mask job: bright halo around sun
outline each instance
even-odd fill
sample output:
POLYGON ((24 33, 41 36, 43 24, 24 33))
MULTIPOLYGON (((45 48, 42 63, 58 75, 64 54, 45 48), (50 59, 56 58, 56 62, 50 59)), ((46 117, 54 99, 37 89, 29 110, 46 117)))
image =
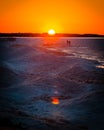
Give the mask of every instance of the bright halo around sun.
POLYGON ((55 35, 55 30, 51 29, 48 31, 49 36, 50 35, 55 35))

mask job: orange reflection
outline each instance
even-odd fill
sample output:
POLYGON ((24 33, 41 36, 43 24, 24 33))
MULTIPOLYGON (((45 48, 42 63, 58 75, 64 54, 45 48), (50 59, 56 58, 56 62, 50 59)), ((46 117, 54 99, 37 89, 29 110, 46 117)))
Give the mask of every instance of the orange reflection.
POLYGON ((60 104, 60 102, 58 98, 56 97, 52 97, 52 99, 51 103, 56 105, 59 104, 60 104))
POLYGON ((43 37, 43 46, 51 47, 55 47, 59 46, 59 37, 57 37, 54 35, 48 35, 47 37, 43 37))

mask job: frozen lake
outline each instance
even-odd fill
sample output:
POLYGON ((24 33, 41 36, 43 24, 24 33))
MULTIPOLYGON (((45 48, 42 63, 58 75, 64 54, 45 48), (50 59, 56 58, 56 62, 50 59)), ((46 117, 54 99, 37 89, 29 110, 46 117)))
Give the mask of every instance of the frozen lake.
POLYGON ((104 112, 103 108, 104 106, 104 43, 104 38, 62 38, 46 37, 48 38, 17 38, 13 41, 5 38, 1 39, 0 40, 1 63, 0 64, 1 77, 0 88, 0 113, 1 129, 6 128, 16 130, 24 130, 22 129, 31 130, 51 130, 55 129, 60 130, 97 130, 104 129, 103 122, 104 112), (67 46, 67 39, 71 42, 70 46, 67 46))

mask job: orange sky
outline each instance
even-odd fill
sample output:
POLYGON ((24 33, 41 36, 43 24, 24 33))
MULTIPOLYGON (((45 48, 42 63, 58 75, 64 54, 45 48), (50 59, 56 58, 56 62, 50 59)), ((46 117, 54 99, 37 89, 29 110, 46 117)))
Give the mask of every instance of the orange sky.
POLYGON ((50 29, 54 29, 58 33, 93 33, 104 34, 104 0, 0 0, 0 32, 35 32, 39 33, 46 32, 50 29))

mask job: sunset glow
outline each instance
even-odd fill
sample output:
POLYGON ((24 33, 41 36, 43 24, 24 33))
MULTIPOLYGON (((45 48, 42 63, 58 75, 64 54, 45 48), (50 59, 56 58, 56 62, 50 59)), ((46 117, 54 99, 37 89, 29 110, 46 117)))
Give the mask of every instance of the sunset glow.
POLYGON ((47 0, 36 0, 38 1, 30 0, 0 0, 0 32, 24 32, 41 33, 48 32, 52 27, 58 33, 82 33, 80 34, 87 33, 93 33, 104 34, 104 0, 79 0, 81 1, 75 0, 51 0, 53 1, 47 0))

